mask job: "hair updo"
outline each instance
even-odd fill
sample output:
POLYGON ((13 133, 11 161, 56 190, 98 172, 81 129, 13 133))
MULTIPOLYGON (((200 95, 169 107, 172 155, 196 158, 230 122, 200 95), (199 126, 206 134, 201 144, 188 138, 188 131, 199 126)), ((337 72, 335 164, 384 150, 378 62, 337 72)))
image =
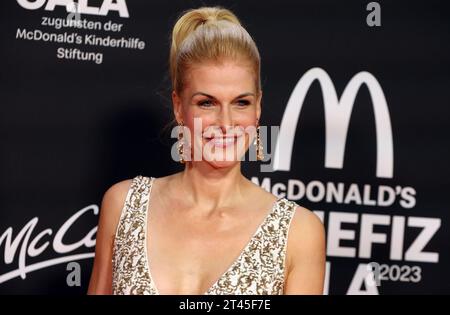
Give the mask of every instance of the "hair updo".
POLYGON ((256 92, 260 93, 261 89, 260 72, 260 56, 255 43, 252 38, 242 25, 238 19, 230 10, 218 6, 214 7, 202 7, 195 9, 191 9, 183 12, 173 27, 169 62, 172 88, 179 96, 186 85, 184 81, 186 72, 191 65, 208 61, 218 62, 228 59, 249 62, 255 74, 255 82, 256 92))

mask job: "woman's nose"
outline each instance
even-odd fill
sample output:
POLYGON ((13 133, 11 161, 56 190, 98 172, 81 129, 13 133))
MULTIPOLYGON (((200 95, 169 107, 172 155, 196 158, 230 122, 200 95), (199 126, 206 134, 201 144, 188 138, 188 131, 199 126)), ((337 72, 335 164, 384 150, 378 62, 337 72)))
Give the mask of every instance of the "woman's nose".
POLYGON ((222 106, 220 111, 218 114, 218 124, 223 130, 227 130, 223 128, 232 127, 233 125, 233 117, 232 112, 229 106, 222 106))

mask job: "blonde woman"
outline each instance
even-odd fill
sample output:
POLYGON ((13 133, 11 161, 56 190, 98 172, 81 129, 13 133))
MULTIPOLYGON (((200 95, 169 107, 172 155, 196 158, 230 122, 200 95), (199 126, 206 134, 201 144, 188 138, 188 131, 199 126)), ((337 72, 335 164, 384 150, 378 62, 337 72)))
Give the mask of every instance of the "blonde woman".
POLYGON ((174 117, 179 126, 180 143, 179 152, 185 167, 183 171, 166 177, 150 177, 140 176, 117 183, 107 190, 102 201, 97 235, 96 256, 87 294, 322 294, 325 264, 325 245, 323 224, 311 211, 285 198, 278 198, 245 178, 241 172, 241 158, 256 136, 258 159, 262 158, 261 145, 258 130, 261 111, 260 55, 254 42, 232 11, 219 7, 204 7, 185 11, 173 27, 170 60, 174 117), (223 152, 232 149, 232 158, 223 158, 223 152), (194 132, 196 121, 201 123, 200 132, 194 132), (256 132, 243 132, 253 128, 256 132))

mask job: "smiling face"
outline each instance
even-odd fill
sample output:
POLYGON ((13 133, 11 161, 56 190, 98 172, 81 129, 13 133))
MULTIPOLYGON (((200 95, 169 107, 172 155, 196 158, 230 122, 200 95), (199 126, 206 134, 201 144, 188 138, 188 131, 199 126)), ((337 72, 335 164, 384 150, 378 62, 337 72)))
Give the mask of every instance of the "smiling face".
MULTIPOLYGON (((220 63, 204 63, 191 66, 184 77, 185 87, 179 96, 176 92, 172 92, 172 97, 176 119, 178 123, 183 122, 191 133, 190 142, 194 144, 193 148, 202 154, 200 163, 208 163, 214 167, 228 167, 238 162, 248 148, 253 136, 261 111, 260 105, 262 93, 258 94, 255 84, 255 75, 250 64, 228 60, 220 63)), ((192 160, 197 160, 197 153, 192 153, 192 160)), ((189 150, 193 151, 192 146, 189 150)))

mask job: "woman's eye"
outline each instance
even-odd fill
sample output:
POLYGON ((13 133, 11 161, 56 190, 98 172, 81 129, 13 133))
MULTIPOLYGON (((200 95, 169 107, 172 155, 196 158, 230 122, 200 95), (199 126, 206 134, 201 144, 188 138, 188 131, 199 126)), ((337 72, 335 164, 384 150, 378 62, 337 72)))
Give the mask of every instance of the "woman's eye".
POLYGON ((202 101, 201 101, 197 104, 204 107, 211 107, 213 104, 214 103, 210 100, 204 100, 202 101))
POLYGON ((240 106, 246 106, 250 104, 250 101, 246 100, 239 100, 238 103, 240 106))

